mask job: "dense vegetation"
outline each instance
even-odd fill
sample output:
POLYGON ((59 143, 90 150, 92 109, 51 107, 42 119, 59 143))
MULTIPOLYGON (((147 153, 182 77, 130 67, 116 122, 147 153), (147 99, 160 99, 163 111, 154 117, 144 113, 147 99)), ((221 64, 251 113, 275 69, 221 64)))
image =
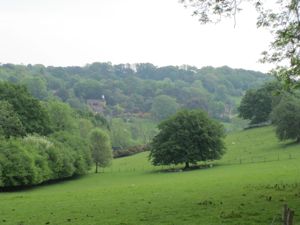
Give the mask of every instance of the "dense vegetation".
POLYGON ((259 88, 247 90, 241 101, 241 103, 238 109, 239 113, 239 116, 250 121, 250 127, 254 127, 258 126, 265 125, 272 123, 276 127, 276 131, 277 137, 281 140, 293 139, 300 143, 300 116, 300 100, 299 102, 300 93, 297 89, 292 92, 286 91, 281 82, 276 81, 276 82, 267 83, 259 88))
POLYGON ((259 72, 250 71, 239 69, 232 69, 228 67, 222 67, 218 68, 206 67, 199 69, 195 67, 187 66, 179 67, 175 66, 157 67, 148 63, 131 65, 127 64, 113 65, 109 63, 95 63, 82 67, 45 67, 42 65, 31 65, 25 66, 19 65, 5 64, 0 67, 0 79, 16 83, 25 85, 33 96, 41 100, 50 99, 58 99, 68 103, 74 108, 82 110, 87 108, 87 101, 91 99, 97 99, 101 100, 104 96, 107 105, 103 108, 105 115, 116 116, 137 114, 144 117, 151 112, 156 119, 160 120, 160 113, 163 115, 177 108, 184 108, 193 109, 200 108, 208 112, 210 116, 227 122, 236 112, 239 100, 245 91, 260 85, 270 78, 259 72), (165 101, 166 97, 168 101, 169 110, 158 106, 165 101))
POLYGON ((25 86, 4 82, 0 82, 0 183, 0 187, 9 187, 39 184, 51 180, 56 180, 84 174, 88 172, 92 165, 90 144, 87 135, 94 126, 103 127, 103 123, 98 123, 99 119, 91 114, 78 114, 69 105, 57 100, 50 100, 42 102, 33 97, 27 90, 25 86))

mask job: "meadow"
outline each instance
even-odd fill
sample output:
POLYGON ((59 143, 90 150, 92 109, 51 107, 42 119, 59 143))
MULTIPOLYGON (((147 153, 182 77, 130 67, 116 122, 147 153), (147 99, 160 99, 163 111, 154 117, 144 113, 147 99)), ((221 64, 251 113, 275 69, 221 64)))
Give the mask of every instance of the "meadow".
POLYGON ((111 167, 105 169, 98 174, 91 173, 80 178, 48 185, 39 186, 25 190, 0 194, 0 224, 23 225, 37 225, 48 224, 62 225, 66 224, 89 225, 189 225, 197 224, 218 225, 246 225, 281 224, 280 220, 283 204, 287 203, 290 207, 296 211, 295 224, 300 224, 300 180, 300 146, 289 142, 279 142, 276 138, 272 127, 253 129, 229 134, 226 139, 227 152, 220 161, 209 162, 214 166, 203 169, 187 171, 166 172, 167 167, 155 167, 150 164, 147 158, 148 152, 141 153, 130 157, 115 159, 111 167))

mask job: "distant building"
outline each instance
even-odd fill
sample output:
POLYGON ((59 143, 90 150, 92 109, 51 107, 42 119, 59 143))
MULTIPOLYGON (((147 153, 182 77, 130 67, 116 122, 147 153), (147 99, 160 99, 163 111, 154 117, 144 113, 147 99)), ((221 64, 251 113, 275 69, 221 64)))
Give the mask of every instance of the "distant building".
POLYGON ((102 95, 102 99, 89 99, 87 100, 87 104, 91 109, 94 113, 103 113, 105 109, 106 103, 104 95, 102 95))

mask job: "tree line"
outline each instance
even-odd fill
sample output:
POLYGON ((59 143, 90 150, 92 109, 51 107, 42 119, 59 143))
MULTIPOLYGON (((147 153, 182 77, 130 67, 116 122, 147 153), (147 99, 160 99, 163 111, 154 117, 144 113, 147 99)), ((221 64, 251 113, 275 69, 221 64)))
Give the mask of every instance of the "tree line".
POLYGON ((300 94, 299 90, 287 91, 283 84, 280 82, 273 82, 271 83, 267 83, 260 88, 252 89, 248 90, 243 97, 240 105, 238 109, 239 111, 239 116, 245 119, 249 120, 249 124, 252 126, 258 126, 265 123, 272 123, 275 127, 276 132, 277 136, 280 140, 284 140, 293 139, 297 141, 295 142, 300 142, 300 94))
POLYGON ((94 63, 81 67, 46 67, 42 65, 29 65, 25 66, 21 65, 5 64, 0 66, 0 79, 12 82, 18 84, 24 84, 32 95, 40 100, 51 99, 58 99, 69 104, 74 108, 84 111, 87 107, 87 100, 92 99, 101 99, 104 95, 106 103, 104 114, 114 116, 121 116, 133 114, 138 114, 151 115, 151 119, 157 120, 161 120, 160 115, 167 114, 175 108, 184 108, 193 109, 200 108, 207 112, 214 118, 224 121, 229 121, 232 115, 236 113, 236 109, 238 105, 238 101, 246 90, 260 85, 271 78, 262 73, 240 69, 232 69, 228 67, 212 68, 214 67, 206 67, 199 69, 192 66, 172 66, 158 67, 149 63, 143 63, 131 65, 127 64, 112 65, 111 63, 94 63), (160 104, 165 105, 165 107, 156 107, 160 104), (169 104, 164 104, 166 97, 169 104))

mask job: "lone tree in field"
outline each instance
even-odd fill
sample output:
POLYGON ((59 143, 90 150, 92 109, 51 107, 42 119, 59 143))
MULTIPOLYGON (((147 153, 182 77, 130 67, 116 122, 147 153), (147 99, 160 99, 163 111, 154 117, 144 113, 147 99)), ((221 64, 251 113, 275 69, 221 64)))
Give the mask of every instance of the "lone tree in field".
POLYGON ((91 131, 90 136, 90 141, 93 159, 96 165, 96 169, 95 172, 98 173, 98 167, 105 167, 109 165, 110 165, 112 158, 112 150, 111 146, 110 139, 107 133, 99 129, 95 129, 91 131))
POLYGON ((284 98, 280 101, 280 102, 274 109, 272 113, 272 121, 276 128, 276 132, 277 136, 280 140, 294 139, 297 141, 296 142, 300 143, 300 99, 294 96, 289 96, 284 98))
POLYGON ((224 152, 225 147, 222 139, 225 135, 225 133, 222 125, 215 121, 210 119, 205 113, 199 110, 183 110, 178 112, 173 116, 157 125, 160 131, 155 137, 150 145, 150 159, 154 165, 165 165, 185 163, 185 169, 190 168, 190 163, 194 163, 201 161, 216 159, 220 158, 224 152))

